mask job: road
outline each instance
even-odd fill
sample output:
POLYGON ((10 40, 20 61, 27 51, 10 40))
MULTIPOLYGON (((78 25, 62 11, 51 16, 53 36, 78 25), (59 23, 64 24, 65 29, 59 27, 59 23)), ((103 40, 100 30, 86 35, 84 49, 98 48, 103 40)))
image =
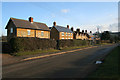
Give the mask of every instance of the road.
POLYGON ((96 67, 95 61, 100 59, 100 58, 105 56, 111 50, 115 47, 117 46, 115 45, 104 45, 106 46, 101 46, 93 48, 82 50, 70 53, 54 56, 40 59, 32 60, 14 64, 5 66, 2 67, 3 72, 2 77, 5 78, 83 78, 93 71, 96 67))

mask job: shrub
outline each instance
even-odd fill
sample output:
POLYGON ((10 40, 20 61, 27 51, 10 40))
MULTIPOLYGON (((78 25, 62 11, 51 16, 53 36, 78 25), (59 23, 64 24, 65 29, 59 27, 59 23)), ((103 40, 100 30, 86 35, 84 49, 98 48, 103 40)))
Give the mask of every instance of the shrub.
POLYGON ((56 48, 56 41, 55 40, 47 39, 33 38, 26 38, 20 37, 22 38, 18 37, 20 38, 12 38, 9 42, 14 52, 25 51, 32 51, 38 49, 43 49, 41 50, 46 49, 51 49, 52 47, 52 49, 55 48, 56 48))
POLYGON ((90 44, 89 41, 85 40, 79 40, 73 39, 75 40, 59 40, 58 43, 59 48, 69 47, 76 46, 80 46, 89 45, 90 44))

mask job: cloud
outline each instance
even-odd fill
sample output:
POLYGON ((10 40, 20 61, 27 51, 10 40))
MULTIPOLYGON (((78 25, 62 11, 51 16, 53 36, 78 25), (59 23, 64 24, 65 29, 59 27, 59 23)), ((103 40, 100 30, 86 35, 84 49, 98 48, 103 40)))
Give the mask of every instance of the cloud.
POLYGON ((95 27, 98 27, 100 31, 104 32, 102 31, 108 31, 117 32, 118 30, 118 23, 114 23, 112 24, 105 24, 97 26, 95 27))
POLYGON ((99 28, 99 32, 104 32, 104 31, 112 31, 112 32, 117 32, 120 31, 120 27, 118 28, 118 23, 113 23, 113 24, 98 24, 98 25, 96 24, 96 25, 83 25, 80 27, 81 30, 88 30, 88 33, 89 33, 89 31, 92 31, 93 33, 97 31, 97 28, 99 28), (119 30, 118 30, 119 29, 119 30))
POLYGON ((67 13, 71 10, 67 9, 62 9, 61 12, 63 13, 67 13))

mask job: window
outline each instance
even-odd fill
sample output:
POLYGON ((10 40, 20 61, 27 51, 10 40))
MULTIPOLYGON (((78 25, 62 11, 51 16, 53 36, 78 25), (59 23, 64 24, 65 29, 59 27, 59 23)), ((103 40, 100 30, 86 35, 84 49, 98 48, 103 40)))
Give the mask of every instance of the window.
POLYGON ((13 33, 13 28, 11 28, 11 33, 13 33))
POLYGON ((28 34, 29 36, 30 34, 30 30, 27 30, 28 34))
POLYGON ((44 36, 44 31, 41 31, 41 36, 44 36))
POLYGON ((68 33, 68 36, 70 36, 70 33, 68 33))
POLYGON ((38 32, 38 36, 40 36, 40 32, 38 32))
POLYGON ((72 32, 71 35, 72 37, 72 32))
POLYGON ((67 37, 67 33, 66 31, 66 35, 67 37))
POLYGON ((62 32, 62 36, 64 36, 64 32, 62 32))
POLYGON ((62 39, 64 39, 63 37, 62 39))
POLYGON ((69 37, 68 39, 70 39, 69 37))

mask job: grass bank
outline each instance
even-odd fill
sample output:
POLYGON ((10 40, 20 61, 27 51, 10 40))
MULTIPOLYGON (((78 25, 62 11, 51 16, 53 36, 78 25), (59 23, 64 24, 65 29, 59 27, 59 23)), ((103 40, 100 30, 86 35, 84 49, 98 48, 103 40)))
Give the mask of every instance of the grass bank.
MULTIPOLYGON (((39 54, 50 53, 54 52, 65 51, 75 49, 83 48, 92 46, 94 45, 87 45, 83 46, 78 46, 68 47, 62 48, 59 50, 55 49, 41 50, 27 51, 20 52, 16 53, 13 53, 13 55, 18 56, 30 55, 39 54)), ((110 45, 107 43, 105 44, 99 44, 95 46, 102 45, 110 45)))
POLYGON ((120 79, 120 76, 118 71, 119 65, 118 67, 119 61, 119 54, 120 46, 117 47, 111 51, 105 59, 103 64, 100 65, 95 72, 93 72, 90 76, 89 74, 88 78, 103 78, 116 79, 120 79))
POLYGON ((59 50, 55 49, 43 50, 39 50, 29 51, 19 52, 12 55, 19 56, 30 55, 39 54, 50 53, 54 52, 65 51, 75 49, 87 47, 90 47, 88 46, 75 46, 73 47, 69 47, 63 48, 59 50))

